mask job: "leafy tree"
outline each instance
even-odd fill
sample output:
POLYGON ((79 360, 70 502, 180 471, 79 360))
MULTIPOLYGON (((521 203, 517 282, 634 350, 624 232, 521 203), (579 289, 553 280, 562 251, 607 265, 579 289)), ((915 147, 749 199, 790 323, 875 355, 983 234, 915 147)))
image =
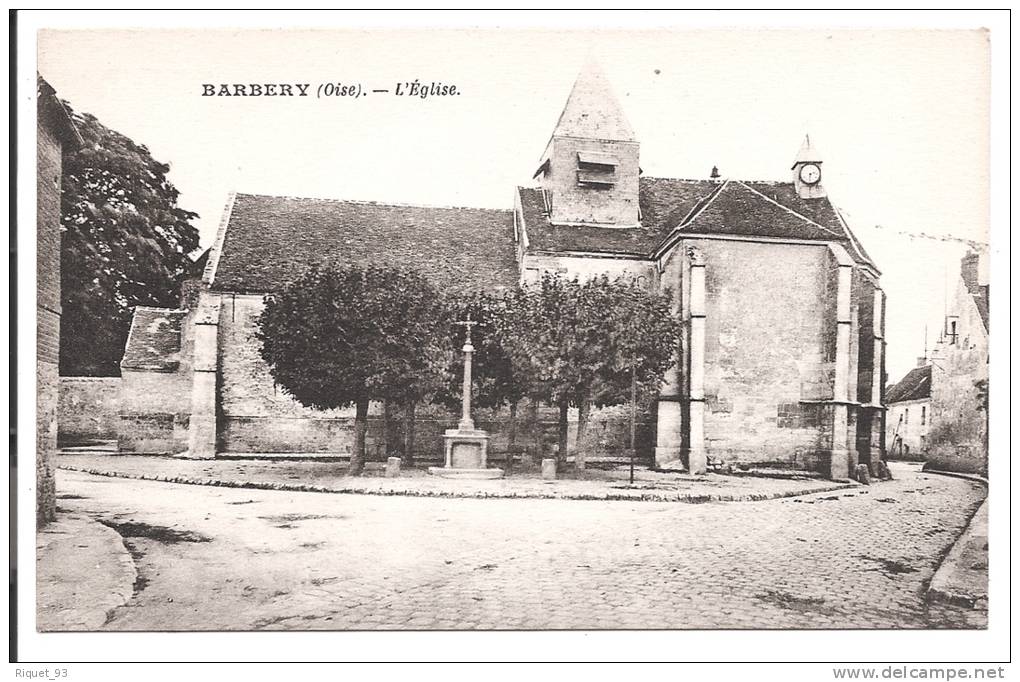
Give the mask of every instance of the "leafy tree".
MULTIPOLYGON (((668 292, 652 293, 626 279, 611 280, 605 276, 593 278, 583 283, 546 274, 537 284, 523 288, 514 296, 510 306, 507 347, 519 374, 529 376, 531 392, 537 397, 557 405, 559 409, 559 460, 563 464, 567 449, 567 416, 571 404, 579 408, 579 438, 583 436, 592 403, 608 405, 626 402, 629 398, 632 371, 644 395, 657 390, 674 359, 680 338, 681 322, 671 312, 668 292)), ((582 451, 575 460, 579 469, 584 467, 584 455, 582 451)))
POLYGON ((302 404, 319 410, 355 406, 355 441, 348 473, 358 475, 364 467, 368 408, 371 400, 420 400, 443 377, 452 355, 445 334, 446 307, 438 293, 422 275, 412 271, 372 266, 365 268, 335 265, 311 268, 279 292, 266 297, 265 308, 258 320, 257 336, 261 341, 261 353, 276 381, 302 404))
POLYGON ((988 379, 979 379, 974 382, 978 404, 977 409, 987 413, 988 407, 988 379))
POLYGON ((66 375, 118 375, 133 306, 142 305, 173 307, 179 304, 179 282, 192 261, 190 256, 199 246, 198 232, 190 223, 198 215, 177 206, 179 193, 166 176, 171 167, 152 158, 148 148, 101 124, 92 114, 71 114, 85 142, 80 149, 67 153, 63 160, 61 285, 62 301, 60 372, 66 375))

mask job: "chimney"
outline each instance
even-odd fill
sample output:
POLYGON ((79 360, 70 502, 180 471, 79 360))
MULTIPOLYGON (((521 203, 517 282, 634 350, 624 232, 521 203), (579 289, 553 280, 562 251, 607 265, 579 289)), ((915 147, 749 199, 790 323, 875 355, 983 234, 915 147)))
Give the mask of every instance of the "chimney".
POLYGON ((720 178, 720 174, 719 170, 717 166, 713 166, 710 173, 710 178, 714 180, 718 180, 720 178))
POLYGON ((979 273, 980 257, 978 253, 973 252, 969 252, 961 259, 961 274, 968 292, 972 294, 979 292, 979 273))

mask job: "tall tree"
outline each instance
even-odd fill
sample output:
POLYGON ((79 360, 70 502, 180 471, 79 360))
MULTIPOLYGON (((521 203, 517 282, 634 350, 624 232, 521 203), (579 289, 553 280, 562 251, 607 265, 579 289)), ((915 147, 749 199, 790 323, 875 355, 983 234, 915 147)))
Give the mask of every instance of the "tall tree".
MULTIPOLYGON (((559 407, 559 458, 561 465, 566 458, 569 406, 577 406, 579 412, 578 437, 583 436, 592 403, 607 405, 625 403, 630 397, 631 371, 645 395, 658 388, 679 347, 681 323, 671 311, 668 292, 653 293, 627 279, 592 278, 583 283, 547 274, 535 285, 522 288, 510 305, 507 347, 519 373, 526 373, 532 378, 531 389, 537 396, 559 407)), ((578 468, 584 468, 584 452, 580 452, 575 460, 578 468)))
POLYGON ((334 266, 313 267, 265 301, 265 308, 258 320, 257 338, 261 340, 261 354, 277 382, 303 405, 323 410, 355 406, 355 441, 348 472, 354 476, 363 470, 369 401, 399 399, 416 401, 425 398, 432 387, 441 382, 452 355, 445 332, 445 303, 425 278, 413 271, 371 266, 366 268, 334 266))
POLYGON ((179 282, 193 260, 189 257, 199 246, 198 232, 190 223, 198 215, 177 206, 179 193, 168 179, 169 166, 153 159, 146 147, 101 124, 92 114, 71 113, 85 144, 64 157, 62 184, 62 247, 61 268, 62 302, 60 372, 67 375, 118 375, 133 305, 173 307, 179 303, 179 282))

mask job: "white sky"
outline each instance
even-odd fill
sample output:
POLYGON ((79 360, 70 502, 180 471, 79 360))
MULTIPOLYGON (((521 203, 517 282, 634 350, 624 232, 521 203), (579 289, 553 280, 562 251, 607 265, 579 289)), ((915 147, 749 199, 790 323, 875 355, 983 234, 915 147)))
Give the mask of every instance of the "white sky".
POLYGON ((974 31, 733 31, 647 32, 433 31, 149 31, 44 31, 39 34, 39 71, 75 109, 96 115, 104 124, 148 146, 155 158, 168 164, 183 207, 198 212, 203 245, 211 244, 228 191, 501 208, 512 207, 512 188, 529 180, 585 56, 590 50, 602 64, 641 143, 641 165, 646 175, 703 178, 717 164, 725 178, 789 180, 791 162, 806 131, 825 160, 823 183, 881 269, 888 298, 887 327, 889 380, 898 381, 922 351, 925 324, 933 341, 942 317, 946 277, 955 278, 963 246, 902 236, 906 232, 988 241, 988 45, 985 33, 974 31), (371 90, 415 79, 456 84, 462 96, 426 100, 379 95, 358 99, 201 97, 202 83, 361 83, 371 90))

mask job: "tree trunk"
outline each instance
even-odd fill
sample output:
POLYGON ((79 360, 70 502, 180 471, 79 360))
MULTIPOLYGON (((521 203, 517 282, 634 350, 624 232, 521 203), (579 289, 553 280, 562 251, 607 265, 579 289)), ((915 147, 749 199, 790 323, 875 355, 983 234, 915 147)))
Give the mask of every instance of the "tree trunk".
POLYGON ((367 423, 369 404, 369 400, 359 400, 356 404, 355 431, 355 440, 350 459, 348 471, 348 475, 353 476, 360 475, 364 468, 365 460, 365 452, 367 423))
POLYGON ((565 466, 567 458, 568 440, 568 414, 569 402, 565 399, 559 403, 558 442, 557 465, 561 469, 565 466))
POLYGON ((518 404, 516 401, 509 404, 510 421, 508 428, 508 447, 512 448, 516 445, 517 425, 517 418, 518 404))
POLYGON ((402 466, 409 468, 414 466, 415 438, 415 418, 416 400, 408 400, 404 406, 404 450, 401 456, 402 460, 402 466))
POLYGON ((575 469, 580 470, 585 470, 585 444, 583 440, 586 431, 591 409, 591 404, 586 395, 581 395, 578 401, 578 415, 577 442, 575 452, 575 469))
POLYGON ((396 426, 396 419, 394 413, 394 401, 390 399, 385 399, 383 413, 384 425, 383 429, 384 437, 384 448, 383 459, 393 456, 399 456, 402 449, 400 440, 396 426))
POLYGON ((538 400, 531 396, 528 400, 528 406, 526 419, 528 432, 530 441, 529 450, 529 466, 534 464, 542 458, 542 432, 539 420, 539 409, 538 400))
POLYGON ((507 452, 506 465, 506 475, 510 474, 512 470, 516 447, 517 415, 518 403, 515 401, 509 404, 510 419, 508 427, 507 452))

